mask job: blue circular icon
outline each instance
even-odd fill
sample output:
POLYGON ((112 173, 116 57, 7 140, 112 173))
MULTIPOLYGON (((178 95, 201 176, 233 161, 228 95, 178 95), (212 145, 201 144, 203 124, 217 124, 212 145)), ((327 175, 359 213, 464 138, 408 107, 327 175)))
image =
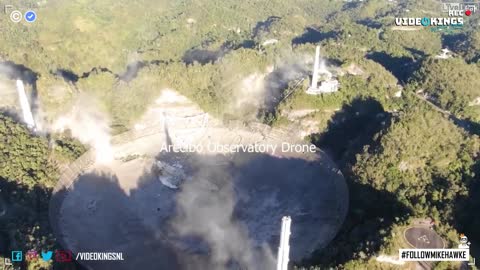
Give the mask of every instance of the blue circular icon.
POLYGON ((429 26, 430 24, 430 18, 424 17, 423 19, 422 17, 421 24, 424 26, 429 26))
POLYGON ((34 22, 37 18, 37 16, 35 12, 33 11, 27 11, 24 16, 25 20, 28 22, 34 22))

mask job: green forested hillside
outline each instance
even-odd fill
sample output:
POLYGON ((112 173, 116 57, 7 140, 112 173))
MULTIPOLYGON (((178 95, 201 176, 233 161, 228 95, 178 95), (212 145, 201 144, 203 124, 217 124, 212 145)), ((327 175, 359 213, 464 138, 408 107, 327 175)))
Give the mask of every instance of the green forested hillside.
MULTIPOLYGON (((467 233, 471 239, 479 239, 471 224, 479 224, 476 218, 466 213, 473 210, 478 211, 479 199, 472 196, 479 193, 479 154, 480 140, 456 126, 446 117, 422 103, 413 99, 404 107, 397 112, 390 114, 383 112, 381 104, 373 99, 358 99, 343 106, 341 111, 334 115, 325 132, 313 138, 318 145, 330 152, 340 165, 350 187, 350 207, 348 216, 341 230, 334 240, 324 249, 314 254, 311 264, 318 265, 318 269, 335 266, 341 269, 405 269, 401 267, 376 261, 377 256, 382 255, 395 257, 399 248, 406 247, 402 232, 417 218, 431 217, 436 223, 435 229, 445 239, 448 246, 453 246, 458 240, 458 232, 467 233)), ((452 269, 455 264, 439 264, 437 269, 452 269)))
POLYGON ((47 140, 39 137, 34 137, 27 128, 13 121, 12 119, 0 114, 0 153, 3 153, 0 157, 0 177, 5 180, 15 182, 32 188, 37 185, 40 185, 51 188, 56 182, 57 176, 54 163, 50 158, 50 154, 47 140))
POLYGON ((436 220, 453 221, 453 212, 456 199, 468 194, 468 188, 475 175, 473 171, 473 166, 479 152, 480 142, 478 137, 470 137, 441 114, 418 104, 400 113, 393 121, 390 127, 379 134, 375 142, 358 155, 356 163, 352 170, 360 183, 365 184, 379 190, 383 190, 394 194, 400 202, 412 209, 416 215, 432 215, 436 220))
POLYGON ((470 119, 476 122, 480 122, 480 109, 476 99, 480 97, 480 79, 478 76, 480 69, 476 64, 467 64, 462 58, 442 59, 434 59, 430 58, 425 60, 420 68, 414 75, 412 80, 417 90, 421 89, 431 97, 433 101, 443 108, 452 112, 461 117, 470 119))

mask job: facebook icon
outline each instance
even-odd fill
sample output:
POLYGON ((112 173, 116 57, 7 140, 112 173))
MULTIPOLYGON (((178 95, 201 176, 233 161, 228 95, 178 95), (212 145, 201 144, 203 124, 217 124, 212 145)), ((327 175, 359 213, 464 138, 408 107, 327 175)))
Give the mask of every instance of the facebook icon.
POLYGON ((23 258, 22 253, 22 251, 12 251, 12 256, 11 261, 14 262, 21 262, 23 258))

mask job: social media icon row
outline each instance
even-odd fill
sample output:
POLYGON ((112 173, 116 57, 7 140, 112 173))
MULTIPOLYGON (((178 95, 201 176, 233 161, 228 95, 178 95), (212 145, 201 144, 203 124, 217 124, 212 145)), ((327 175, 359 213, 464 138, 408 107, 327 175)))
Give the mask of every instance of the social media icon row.
POLYGON ((17 23, 21 21, 24 17, 26 22, 33 23, 37 18, 37 14, 33 11, 31 10, 26 12, 25 15, 21 12, 17 10, 15 10, 10 13, 10 18, 12 22, 17 23))
MULTIPOLYGON (((48 251, 44 252, 42 251, 39 256, 38 252, 34 250, 28 250, 25 255, 25 259, 26 261, 30 261, 37 260, 41 256, 42 260, 47 261, 48 261, 52 260, 53 256, 53 251, 48 251)), ((72 252, 70 251, 57 250, 56 252, 55 250, 55 261, 60 262, 71 262, 73 259, 72 252)), ((12 251, 11 256, 11 262, 19 262, 23 261, 23 252, 21 251, 12 251)))

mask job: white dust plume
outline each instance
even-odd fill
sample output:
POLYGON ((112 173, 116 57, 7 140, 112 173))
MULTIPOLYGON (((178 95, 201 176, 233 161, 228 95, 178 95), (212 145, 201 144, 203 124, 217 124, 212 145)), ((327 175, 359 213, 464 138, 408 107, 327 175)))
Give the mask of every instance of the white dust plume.
POLYGON ((231 177, 227 172, 218 168, 212 169, 208 166, 202 166, 199 172, 195 174, 192 181, 185 182, 177 199, 179 214, 176 218, 173 225, 181 236, 200 236, 210 247, 210 265, 211 270, 240 269, 248 269, 255 270, 274 269, 275 259, 267 244, 256 246, 250 237, 247 229, 244 224, 234 219, 234 211, 236 202, 234 189, 231 177))
POLYGON ((113 160, 113 155, 108 117, 98 109, 98 107, 93 99, 86 96, 80 96, 78 98, 70 111, 60 117, 54 122, 53 127, 54 131, 61 132, 66 130, 70 130, 73 137, 79 139, 82 143, 90 145, 94 149, 97 163, 107 163, 113 160))

